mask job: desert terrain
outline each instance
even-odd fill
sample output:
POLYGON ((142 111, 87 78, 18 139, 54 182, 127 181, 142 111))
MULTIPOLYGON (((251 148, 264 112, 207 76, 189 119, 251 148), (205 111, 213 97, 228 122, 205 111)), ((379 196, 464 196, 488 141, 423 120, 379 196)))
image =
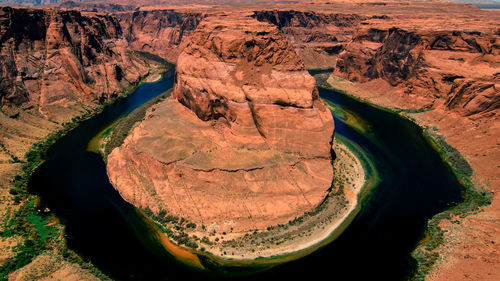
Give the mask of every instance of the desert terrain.
MULTIPOLYGON (((425 272, 429 280, 495 280, 499 278, 500 206, 496 197, 500 186, 499 168, 500 152, 499 92, 500 66, 500 11, 482 10, 474 6, 438 1, 335 1, 331 0, 294 3, 267 3, 223 6, 207 3, 179 6, 169 2, 152 5, 145 1, 141 7, 128 2, 100 5, 76 2, 59 8, 46 9, 0 7, 0 78, 0 94, 2 110, 0 116, 1 169, 2 253, 2 276, 20 280, 77 273, 80 279, 90 273, 105 279, 94 270, 81 269, 81 265, 54 264, 53 259, 68 262, 64 246, 42 245, 28 261, 12 267, 19 253, 14 246, 36 238, 35 232, 22 229, 34 229, 36 222, 24 220, 26 206, 33 206, 37 199, 23 191, 28 176, 39 160, 26 152, 44 150, 44 145, 31 145, 58 137, 53 133, 72 128, 76 116, 89 116, 108 101, 125 94, 124 89, 130 89, 143 78, 158 71, 165 60, 176 62, 192 37, 193 32, 204 18, 216 14, 239 14, 274 26, 292 47, 307 69, 322 70, 324 85, 399 112, 414 119, 422 127, 429 128, 453 147, 468 161, 473 172, 469 177, 477 190, 492 198, 491 204, 478 204, 476 209, 437 222, 443 234, 442 242, 435 248, 427 248, 423 242, 417 251, 429 251, 439 256, 425 272), (30 268, 39 268, 44 259, 47 266, 43 272, 32 272, 30 268), (19 218, 21 229, 12 229, 13 218, 19 218), (30 264, 9 275, 12 271, 32 260, 30 264)), ((50 217, 48 223, 61 230, 56 218, 50 217)), ((53 241, 63 241, 62 235, 53 241)))

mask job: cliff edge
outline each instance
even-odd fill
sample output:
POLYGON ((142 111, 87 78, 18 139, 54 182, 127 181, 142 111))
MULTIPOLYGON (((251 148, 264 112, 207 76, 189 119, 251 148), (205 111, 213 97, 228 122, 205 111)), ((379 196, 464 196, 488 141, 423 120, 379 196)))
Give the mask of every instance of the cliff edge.
POLYGON ((121 146, 112 151, 108 158, 109 179, 125 200, 143 209, 149 209, 156 214, 171 214, 205 226, 208 231, 245 231, 285 223, 315 208, 323 201, 329 190, 333 179, 332 158, 333 120, 330 113, 319 98, 314 79, 307 73, 302 62, 275 26, 248 17, 219 15, 205 18, 193 33, 192 39, 178 59, 173 97, 154 106, 143 122, 133 130, 121 146))

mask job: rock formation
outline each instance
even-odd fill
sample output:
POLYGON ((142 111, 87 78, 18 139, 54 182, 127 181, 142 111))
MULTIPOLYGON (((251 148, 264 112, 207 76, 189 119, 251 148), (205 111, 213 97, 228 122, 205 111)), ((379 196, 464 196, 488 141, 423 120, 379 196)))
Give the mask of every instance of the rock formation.
POLYGON ((119 95, 124 88, 133 84, 146 74, 154 63, 140 56, 129 48, 128 43, 123 39, 120 26, 115 18, 105 15, 80 13, 75 11, 65 11, 34 9, 16 9, 8 7, 0 7, 0 78, 0 99, 4 110, 24 108, 49 120, 59 122, 65 122, 85 108, 119 95))
MULTIPOLYGON (((19 184, 14 184, 14 179, 24 174, 23 167, 26 153, 31 149, 34 143, 45 140, 47 136, 61 129, 63 124, 76 116, 90 112, 102 103, 122 94, 124 88, 138 83, 140 79, 149 73, 150 69, 160 65, 132 50, 122 35, 122 31, 117 19, 108 15, 42 9, 0 7, 0 216, 4 225, 13 216, 26 217, 18 211, 36 208, 30 205, 31 196, 15 196, 8 190, 19 189, 19 184), (9 206, 15 206, 15 210, 9 206)), ((91 280, 96 279, 88 270, 67 262, 61 255, 53 251, 45 251, 51 246, 41 241, 37 230, 23 218, 22 227, 12 233, 9 238, 12 243, 0 243, 0 252, 3 257, 0 264, 4 269, 2 276, 16 280, 45 278, 49 275, 56 279, 91 280), (21 264, 16 262, 24 255, 25 241, 34 242, 41 251, 35 251, 21 264), (32 263, 21 269, 6 275, 32 259, 32 263)), ((57 234, 62 229, 58 223, 57 234)), ((44 216, 43 220, 52 220, 44 216)))
MULTIPOLYGON (((497 195, 500 179, 497 162, 499 158, 499 60, 500 13, 478 9, 471 5, 459 5, 442 1, 315 0, 306 2, 265 5, 191 6, 184 8, 163 6, 160 12, 158 4, 178 4, 180 1, 126 1, 130 6, 105 3, 67 3, 59 7, 115 14, 109 15, 64 11, 0 7, 0 129, 0 187, 3 218, 14 197, 8 194, 14 176, 21 173, 22 164, 12 160, 23 157, 33 143, 60 129, 60 124, 88 108, 119 94, 120 90, 146 74, 151 62, 132 50, 152 52, 174 62, 187 43, 203 14, 218 11, 253 15, 255 19, 276 25, 308 68, 335 68, 334 74, 352 81, 368 93, 348 91, 381 105, 406 109, 428 108, 433 110, 412 114, 421 125, 438 128, 440 134, 470 162, 479 181, 497 195), (145 2, 156 6, 144 8, 145 2)), ((236 105, 247 106, 252 114, 260 96, 244 93, 245 103, 238 103, 230 94, 241 94, 244 88, 254 87, 256 83, 241 86, 241 91, 221 93, 221 88, 239 88, 239 82, 215 84, 207 77, 236 75, 234 62, 229 62, 222 68, 202 76, 184 66, 181 82, 186 85, 175 93, 190 109, 172 100, 159 105, 115 154, 115 166, 125 171, 123 177, 115 175, 115 182, 140 182, 147 192, 136 188, 127 195, 132 203, 158 211, 162 204, 161 197, 172 201, 177 213, 195 214, 197 208, 208 208, 212 213, 218 207, 191 204, 181 210, 176 203, 194 195, 207 201, 224 198, 233 215, 256 211, 256 218, 262 218, 279 209, 293 208, 276 199, 278 194, 297 206, 297 214, 313 207, 304 207, 304 201, 320 197, 317 185, 306 191, 303 201, 293 186, 303 188, 303 183, 331 176, 317 174, 326 164, 322 157, 304 156, 290 145, 272 142, 272 127, 265 115, 253 115, 246 119, 238 118, 236 105), (162 182, 173 179, 172 187, 182 185, 187 174, 201 184, 176 190, 175 198, 162 197, 162 182), (232 184, 216 187, 207 183, 217 178, 232 184), (258 193, 261 197, 249 197, 250 207, 240 204, 246 195, 258 193), (189 93, 197 89, 203 89, 201 99, 189 93), (304 169, 315 179, 298 177, 304 169), (287 181, 271 176, 290 174, 287 181), (191 135, 192 127, 205 134, 191 135), (190 77, 211 89, 188 81, 190 77), (267 185, 257 182, 267 178, 267 185), (251 203, 263 200, 265 205, 251 203), (231 176, 243 179, 235 182, 231 176), (180 137, 164 137, 168 134, 180 137)), ((429 279, 434 280, 459 280, 465 276, 478 280, 498 277, 498 250, 499 200, 495 197, 492 204, 480 212, 458 220, 459 224, 444 220, 440 225, 444 230, 443 252, 429 279)), ((60 0, 7 0, 3 4, 47 5, 60 0)), ((292 98, 293 104, 277 102, 281 111, 308 109, 292 98)), ((282 212, 270 224, 284 222, 295 214, 282 212)), ((238 222, 247 228, 252 227, 252 213, 238 222)), ((226 0, 193 1, 182 2, 222 3, 226 0)), ((273 64, 274 77, 283 71, 273 64)), ((238 76, 254 81, 246 72, 238 76)), ((5 243, 0 250, 14 249, 5 243)))
POLYGON ((354 29, 368 17, 349 13, 322 13, 310 11, 284 10, 265 10, 261 11, 254 11, 252 16, 260 21, 268 22, 277 26, 281 32, 293 46, 299 56, 304 62, 308 69, 331 68, 335 66, 338 55, 350 41, 352 38, 354 29))
POLYGON ((274 26, 241 16, 213 16, 203 20, 193 34, 190 42, 178 59, 173 97, 154 107, 144 121, 132 131, 121 147, 115 149, 108 157, 108 172, 111 182, 125 199, 135 205, 158 213, 162 210, 219 231, 260 229, 284 223, 316 208, 325 198, 333 180, 331 143, 333 136, 333 118, 319 98, 314 79, 306 72, 302 62, 274 26))
POLYGON ((349 3, 335 2, 335 8, 329 8, 329 3, 315 9, 327 10, 322 12, 289 10, 269 10, 255 11, 252 16, 261 21, 275 24, 288 39, 309 68, 334 68, 335 75, 353 82, 364 83, 381 80, 387 83, 389 87, 381 86, 379 82, 375 87, 387 89, 397 96, 412 95, 413 99, 425 100, 425 106, 429 108, 440 108, 476 118, 486 117, 498 114, 500 107, 498 59, 500 52, 498 21, 498 13, 487 14, 474 7, 433 1, 423 3, 413 2, 409 5, 395 1, 376 3, 349 3), (442 10, 446 10, 446 17, 443 16, 442 10))
POLYGON ((408 31, 397 28, 388 29, 363 29, 358 32, 339 57, 335 74, 353 81, 364 82, 380 78, 407 94, 414 94, 425 97, 431 100, 438 99, 436 106, 442 105, 448 109, 458 112, 463 115, 472 115, 476 114, 489 115, 500 110, 500 100, 498 78, 498 69, 495 65, 494 58, 500 56, 500 46, 498 42, 498 35, 471 31, 467 32, 459 31, 408 31), (472 70, 476 64, 482 64, 481 69, 472 70))
POLYGON ((102 2, 101 1, 95 2, 82 2, 68 1, 64 1, 57 4, 53 4, 56 2, 51 2, 52 6, 58 9, 75 10, 88 12, 109 13, 113 13, 129 11, 133 11, 138 9, 137 3, 132 4, 128 5, 122 3, 102 2))
POLYGON ((125 13, 121 13, 114 15, 118 18, 126 39, 134 49, 156 54, 170 61, 176 61, 178 56, 189 40, 192 32, 198 25, 202 17, 201 13, 187 12, 180 12, 172 10, 154 10, 150 11, 138 11, 125 13))

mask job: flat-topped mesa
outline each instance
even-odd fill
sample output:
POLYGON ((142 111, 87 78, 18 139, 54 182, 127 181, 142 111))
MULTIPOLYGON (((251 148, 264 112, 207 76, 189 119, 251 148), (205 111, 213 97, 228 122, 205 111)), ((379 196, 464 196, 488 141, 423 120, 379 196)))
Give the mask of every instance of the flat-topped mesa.
POLYGON ((325 198, 331 186, 333 175, 331 146, 334 126, 332 116, 319 97, 314 78, 309 75, 299 58, 274 26, 245 17, 208 17, 202 21, 193 34, 192 40, 178 59, 174 97, 157 104, 125 140, 123 145, 112 151, 108 158, 108 172, 111 182, 125 199, 138 207, 151 210, 157 214, 166 212, 205 226, 207 231, 247 231, 285 223, 315 209, 325 198))
POLYGON ((330 157, 333 123, 330 113, 319 98, 314 78, 307 73, 302 62, 293 49, 281 35, 275 26, 257 21, 248 17, 233 18, 227 17, 211 17, 201 22, 199 28, 195 31, 189 44, 178 59, 174 97, 191 110, 203 121, 223 118, 231 128, 230 134, 243 142, 245 137, 252 143, 265 141, 271 149, 300 153, 304 155, 330 157))

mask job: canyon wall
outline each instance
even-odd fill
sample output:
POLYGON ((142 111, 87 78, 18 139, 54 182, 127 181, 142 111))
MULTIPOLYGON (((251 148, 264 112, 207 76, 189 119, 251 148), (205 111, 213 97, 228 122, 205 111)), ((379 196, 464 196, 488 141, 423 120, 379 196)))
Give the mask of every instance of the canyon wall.
MULTIPOLYGON (((293 47, 307 68, 334 68, 335 75, 354 82, 369 92, 364 98, 384 106, 431 110, 413 115, 420 124, 437 127, 448 142, 459 150, 473 166, 479 180, 493 192, 498 193, 498 167, 490 164, 498 160, 499 74, 498 48, 500 13, 476 10, 473 6, 431 1, 419 2, 381 1, 337 1, 331 0, 271 6, 267 11, 264 4, 252 7, 228 6, 196 7, 196 12, 169 11, 136 11, 135 6, 91 5, 68 5, 82 10, 117 13, 112 16, 71 11, 0 8, 0 93, 2 108, 0 112, 0 183, 3 198, 0 210, 6 211, 12 197, 8 193, 15 175, 21 173, 21 164, 15 158, 22 158, 31 145, 60 128, 60 123, 120 93, 122 88, 135 83, 155 63, 141 55, 141 51, 149 51, 175 62, 206 11, 225 10, 240 13, 239 9, 259 20, 274 24, 293 47)), ((266 141, 276 130, 261 128, 276 121, 256 118, 235 119, 232 104, 254 107, 260 97, 250 100, 240 92, 221 93, 223 88, 254 87, 240 79, 223 87, 211 80, 218 73, 248 79, 241 71, 228 74, 227 66, 203 74, 185 67, 181 75, 183 86, 175 93, 183 104, 170 100, 158 107, 124 144, 117 166, 132 175, 123 179, 143 183, 147 189, 143 198, 134 190, 128 196, 137 202, 146 202, 155 196, 161 198, 163 193, 154 194, 168 174, 176 186, 182 186, 184 175, 196 172, 192 179, 201 184, 176 190, 173 207, 177 199, 190 201, 191 191, 209 201, 215 198, 234 203, 235 213, 241 216, 249 207, 240 203, 247 198, 233 196, 228 186, 242 192, 243 196, 260 192, 270 207, 261 211, 255 203, 249 209, 264 217, 276 208, 286 210, 309 210, 323 193, 331 174, 315 174, 316 170, 326 168, 326 158, 300 155, 290 144, 266 141), (235 187, 230 184, 207 194, 207 183, 215 178, 230 182, 230 175, 237 175, 245 185, 235 187), (227 146, 211 146, 215 139, 243 145, 256 144, 255 149, 230 151, 227 146), (198 147, 172 149, 195 141, 188 128, 205 133, 206 139, 196 139, 198 147), (287 206, 274 198, 287 189, 295 206, 287 206), (299 190, 302 186, 298 179, 305 174, 308 186, 312 181, 323 182, 308 190, 299 190), (259 179, 265 177, 270 183, 267 190, 258 190, 259 179), (234 103, 233 93, 246 97, 244 103, 234 103), (278 162, 289 168, 279 171, 272 167, 278 162), (146 162, 157 170, 138 167, 146 162), (198 97, 191 94, 200 88, 204 94, 198 97), (288 175, 277 180, 272 177, 277 174, 288 175), (159 126, 173 129, 156 132, 159 126), (190 155, 197 148, 202 154, 190 155), (151 138, 138 140, 149 133, 151 138), (143 174, 156 180, 149 182, 143 174), (169 143, 167 149, 159 143, 169 143), (155 134, 170 136, 162 138, 155 134)), ((497 263, 498 242, 495 235, 500 213, 496 197, 491 206, 454 224, 448 223, 444 247, 447 253, 441 262, 439 280, 471 278, 482 279, 498 275, 497 263)), ((307 109, 308 101, 287 99, 262 99, 287 111, 307 109)), ((186 209, 169 211, 196 214, 197 204, 188 204, 186 209)), ((266 222, 278 223, 301 213, 283 212, 280 220, 266 222)), ((158 211, 163 202, 153 200, 155 205, 137 204, 158 211)), ((246 227, 258 226, 251 222, 252 213, 247 218, 246 227)), ((4 244, 1 251, 11 252, 4 244)), ((262 199, 255 195, 249 201, 262 199)), ((199 208, 212 208, 211 204, 199 208)), ((276 118, 281 122, 287 118, 276 118)))
POLYGON ((179 12, 172 10, 154 10, 150 11, 139 11, 123 13, 119 13, 115 15, 118 19, 124 33, 124 37, 134 49, 151 53, 158 55, 170 61, 176 61, 178 56, 189 40, 192 32, 197 26, 202 18, 202 13, 186 12, 179 12))
POLYGON ((88 12, 109 13, 114 13, 121 12, 138 10, 139 8, 136 3, 128 5, 123 3, 103 2, 81 2, 69 1, 65 1, 51 6, 58 9, 75 10, 88 12))
POLYGON ((193 33, 191 40, 178 59, 173 97, 155 106, 143 122, 131 132, 122 146, 112 151, 108 158, 108 174, 111 182, 126 200, 139 207, 152 210, 156 214, 166 212, 206 226, 209 231, 247 231, 284 223, 316 208, 324 199, 330 188, 333 176, 332 157, 333 120, 330 113, 319 98, 314 79, 306 71, 303 64, 275 27, 244 16, 216 16, 204 19, 193 33))
MULTIPOLYGON (((38 229, 29 222, 24 215, 16 211, 38 213, 31 198, 20 194, 18 181, 23 172, 25 156, 34 143, 45 140, 47 136, 63 128, 65 122, 70 121, 76 116, 90 113, 105 102, 123 94, 123 89, 136 84, 154 68, 162 66, 158 63, 143 56, 132 49, 124 38, 119 22, 113 17, 108 15, 44 9, 0 7, 0 217, 3 226, 1 232, 7 231, 14 217, 23 228, 1 237, 9 242, 0 245, 2 256, 0 263, 3 267, 2 276, 6 278, 7 268, 15 269, 19 264, 19 257, 23 257, 21 263, 29 261, 25 254, 26 241, 32 241, 39 238, 38 229)), ((29 257, 40 250, 45 254, 34 258, 34 263, 11 275, 11 278, 32 278, 33 267, 36 272, 54 276, 65 276, 77 279, 94 280, 92 274, 76 265, 64 260, 51 245, 46 248, 30 251, 29 257)), ((54 221, 59 232, 63 227, 54 221)))
POLYGON ((254 11, 252 16, 258 20, 270 23, 276 25, 281 32, 292 45, 305 64, 308 69, 312 69, 331 68, 335 66, 338 55, 351 40, 353 36, 354 28, 360 24, 366 17, 355 14, 345 13, 319 13, 311 11, 281 10, 265 10, 261 11, 254 11))
POLYGON ((468 116, 478 114, 489 116, 493 114, 497 114, 500 107, 498 57, 500 53, 500 37, 496 34, 485 34, 474 31, 407 31, 399 28, 381 29, 359 29, 353 39, 340 55, 336 65, 335 75, 346 78, 351 81, 364 83, 374 79, 382 79, 405 94, 422 96, 434 100, 435 106, 443 106, 447 109, 468 116))
MULTIPOLYGON (((476 118, 498 114, 500 106, 499 83, 500 79, 498 56, 500 52, 500 38, 499 27, 485 22, 480 25, 468 25, 464 18, 468 21, 474 21, 475 17, 458 10, 464 7, 448 3, 429 3, 429 10, 416 5, 415 10, 422 9, 418 17, 409 14, 403 15, 404 10, 392 10, 385 6, 377 10, 352 5, 342 13, 328 12, 330 13, 274 10, 255 11, 253 17, 259 20, 271 23, 277 26, 307 64, 307 68, 333 68, 336 76, 361 84, 379 80, 385 81, 388 87, 377 86, 375 82, 371 86, 392 91, 396 95, 409 95, 416 96, 426 101, 422 104, 427 108, 442 108, 476 118), (437 15, 443 4, 451 14, 459 19, 451 19, 449 25, 444 25, 437 15), (433 5, 436 12, 432 14, 433 5)), ((388 2, 387 6, 396 4, 388 2)))
POLYGON ((1 28, 0 39, 0 75, 2 79, 0 85, 0 99, 4 111, 26 110, 32 114, 39 115, 48 120, 58 122, 66 121, 87 107, 92 107, 93 104, 103 102, 119 95, 123 89, 135 83, 149 72, 151 62, 130 49, 128 43, 122 37, 121 27, 116 19, 110 16, 95 14, 85 14, 78 12, 35 9, 15 9, 3 6, 0 10, 0 24, 1 28))

